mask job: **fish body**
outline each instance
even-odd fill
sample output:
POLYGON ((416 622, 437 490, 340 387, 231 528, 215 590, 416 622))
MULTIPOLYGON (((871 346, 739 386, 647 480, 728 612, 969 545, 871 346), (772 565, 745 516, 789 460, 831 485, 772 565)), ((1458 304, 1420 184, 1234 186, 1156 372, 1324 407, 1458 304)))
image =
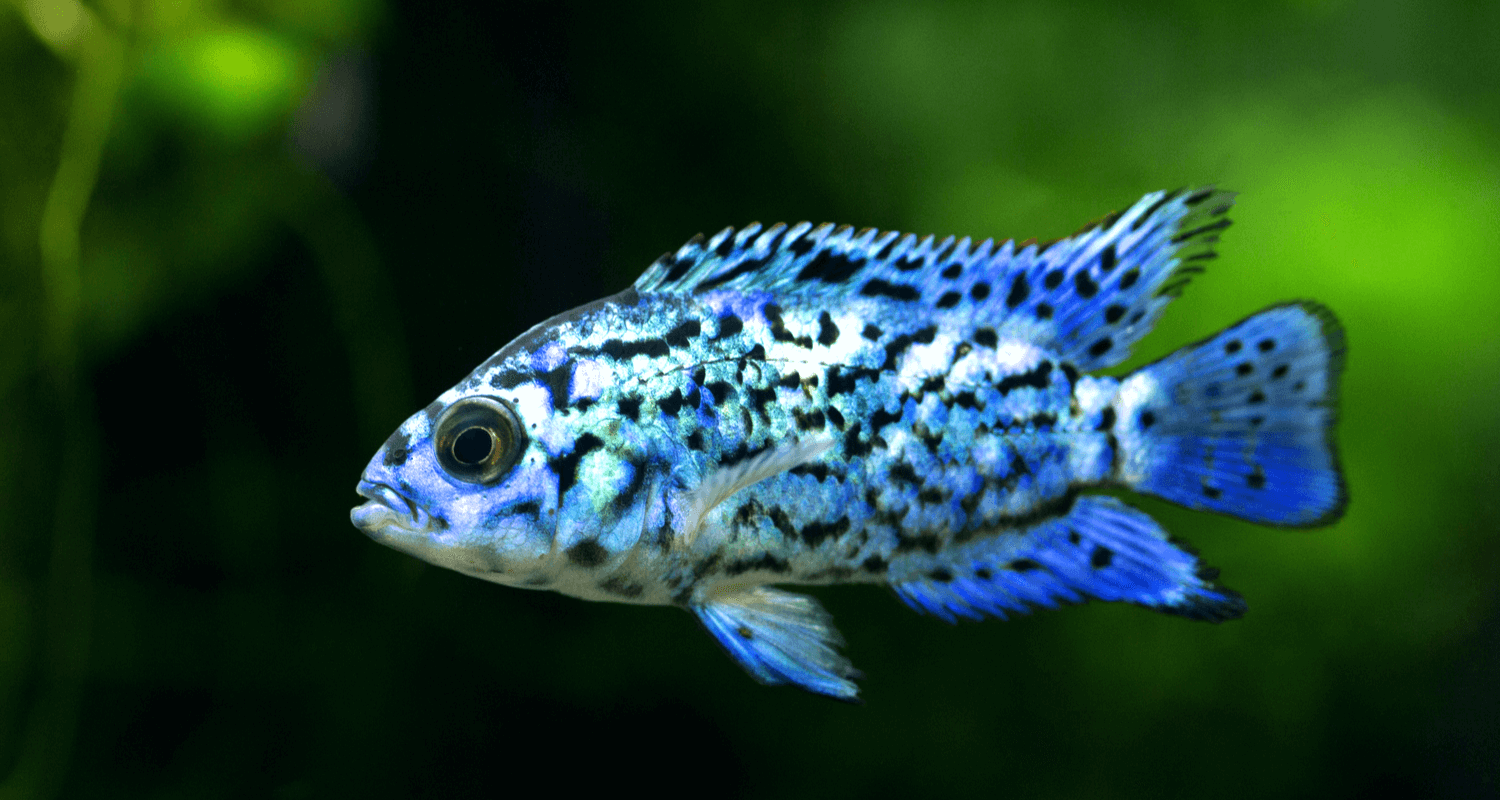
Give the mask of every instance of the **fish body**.
POLYGON ((617 602, 676 605, 691 610, 751 676, 843 699, 855 699, 857 670, 838 652, 838 632, 816 601, 773 584, 886 583, 914 609, 944 618, 998 616, 1090 598, 1125 601, 1210 622, 1238 617, 1245 604, 1144 513, 1094 490, 1122 486, 1184 505, 1274 525, 1311 527, 1336 520, 1348 501, 1332 442, 1343 334, 1329 311, 1309 301, 1273 307, 1122 379, 1088 374, 1118 364, 1213 253, 1233 195, 1206 189, 1152 194, 1074 235, 1048 244, 943 239, 805 223, 725 230, 662 256, 626 291, 544 321, 502 349, 397 430, 370 462, 358 487, 368 502, 352 511, 354 523, 378 540, 436 564, 495 582, 617 602))

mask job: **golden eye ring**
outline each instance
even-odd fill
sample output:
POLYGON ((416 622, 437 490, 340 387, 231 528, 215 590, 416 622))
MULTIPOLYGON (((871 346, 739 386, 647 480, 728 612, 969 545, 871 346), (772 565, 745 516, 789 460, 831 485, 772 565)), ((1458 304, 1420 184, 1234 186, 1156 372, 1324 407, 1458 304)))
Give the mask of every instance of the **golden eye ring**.
POLYGON ((486 396, 473 396, 458 400, 442 412, 435 425, 434 445, 439 464, 452 478, 469 483, 488 485, 498 482, 514 465, 523 449, 524 435, 520 421, 511 406, 498 398, 486 396))

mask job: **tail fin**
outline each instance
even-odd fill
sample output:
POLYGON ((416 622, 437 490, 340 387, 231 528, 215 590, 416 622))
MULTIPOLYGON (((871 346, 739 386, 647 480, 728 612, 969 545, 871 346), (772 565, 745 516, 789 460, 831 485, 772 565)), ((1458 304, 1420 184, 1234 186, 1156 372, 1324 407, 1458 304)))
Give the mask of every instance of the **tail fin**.
POLYGON ((1124 379, 1119 389, 1115 432, 1122 457, 1117 476, 1126 486, 1191 508, 1209 510, 1264 524, 1301 527, 1329 524, 1343 515, 1348 498, 1334 443, 1338 386, 1344 358, 1344 331, 1330 311, 1315 302, 1303 301, 1269 308, 1204 341, 1182 349, 1124 379))

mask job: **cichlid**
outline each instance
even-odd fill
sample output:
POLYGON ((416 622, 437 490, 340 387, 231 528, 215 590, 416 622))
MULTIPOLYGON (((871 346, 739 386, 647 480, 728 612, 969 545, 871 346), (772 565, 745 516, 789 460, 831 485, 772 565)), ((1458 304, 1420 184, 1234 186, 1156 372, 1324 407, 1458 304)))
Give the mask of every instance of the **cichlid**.
POLYGON ((685 607, 755 679, 852 701, 859 674, 839 651, 840 636, 817 600, 772 587, 777 584, 885 583, 916 610, 944 618, 998 616, 1093 598, 1215 622, 1242 616, 1245 602, 1146 514, 1096 490, 1122 487, 1197 509, 1276 526, 1317 526, 1339 519, 1348 501, 1333 442, 1343 331, 1328 309, 1310 301, 1274 306, 1120 379, 1089 374, 1119 364, 1214 253, 1233 194, 1203 189, 1154 193, 1066 238, 1044 244, 941 239, 807 223, 727 229, 660 257, 629 289, 537 324, 401 425, 366 466, 351 520, 372 538, 435 564, 513 587, 548 589, 587 599, 685 607))

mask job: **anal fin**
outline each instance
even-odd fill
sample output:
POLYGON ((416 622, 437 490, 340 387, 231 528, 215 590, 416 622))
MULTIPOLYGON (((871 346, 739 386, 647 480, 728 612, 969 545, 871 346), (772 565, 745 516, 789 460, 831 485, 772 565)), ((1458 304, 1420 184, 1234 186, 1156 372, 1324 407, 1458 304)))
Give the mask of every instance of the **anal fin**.
POLYGON ((738 663, 758 681, 768 685, 792 684, 811 692, 847 701, 857 701, 858 687, 851 681, 862 676, 837 649, 843 642, 827 611, 813 598, 762 586, 755 586, 710 595, 705 601, 690 606, 700 621, 738 663))
POLYGON ((909 555, 891 564, 891 582, 898 595, 917 611, 934 614, 952 623, 959 616, 978 619, 987 614, 1005 619, 1007 612, 1026 613, 1033 607, 1055 607, 1059 602, 1074 603, 1086 598, 1134 603, 1163 612, 1216 623, 1243 615, 1246 607, 1239 594, 1211 583, 1215 571, 1202 567, 1195 554, 1172 541, 1151 517, 1111 497, 1087 496, 1078 498, 1067 513, 1041 521, 1032 527, 979 538, 938 555, 909 555))

